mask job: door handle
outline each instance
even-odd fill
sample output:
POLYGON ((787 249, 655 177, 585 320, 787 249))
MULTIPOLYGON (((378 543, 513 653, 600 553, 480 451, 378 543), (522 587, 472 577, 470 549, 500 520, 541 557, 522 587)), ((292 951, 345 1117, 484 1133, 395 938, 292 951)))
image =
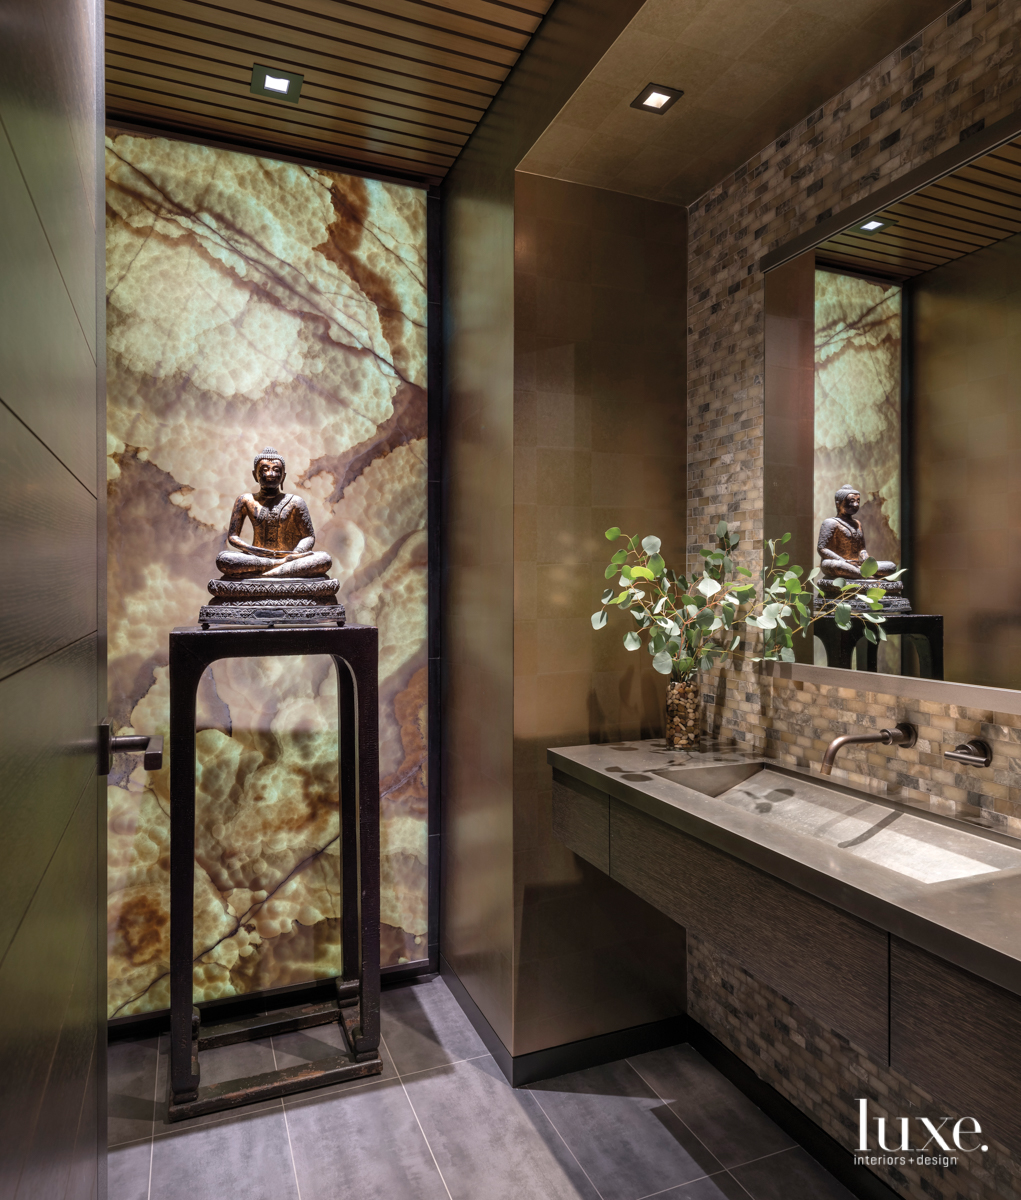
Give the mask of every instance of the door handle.
POLYGON ((144 753, 143 764, 146 771, 159 771, 163 765, 163 735, 134 735, 112 736, 109 720, 103 720, 98 729, 98 775, 108 775, 111 770, 111 754, 121 752, 144 753))

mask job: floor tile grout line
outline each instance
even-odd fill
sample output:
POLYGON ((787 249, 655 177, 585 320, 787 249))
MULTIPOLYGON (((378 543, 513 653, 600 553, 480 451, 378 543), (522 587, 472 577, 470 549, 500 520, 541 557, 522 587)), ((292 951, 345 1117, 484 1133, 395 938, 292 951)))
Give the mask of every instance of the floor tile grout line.
POLYGON ((150 1152, 149 1175, 146 1200, 151 1200, 153 1166, 155 1143, 155 1136, 156 1114, 158 1102, 160 1051, 164 1034, 160 1033, 157 1038, 156 1056, 154 1076, 152 1121, 150 1133, 150 1152))
POLYGON ((749 1200, 755 1200, 755 1198, 746 1186, 728 1169, 726 1173, 734 1182, 749 1198, 749 1200))
POLYGON ((544 1108, 534 1091, 526 1089, 533 1098, 537 1106, 580 1169, 588 1181, 599 1200, 603 1200, 602 1194, 582 1164, 565 1138, 544 1108))
POLYGON ((394 1065, 398 1078, 402 1080, 410 1078, 416 1075, 438 1070, 486 1058, 490 1058, 493 1056, 488 1052, 472 1057, 441 1064, 427 1068, 423 1068, 403 1074, 398 1071, 395 1062, 394 1065))
MULTIPOLYGON (((297 1196, 297 1200, 301 1200, 301 1190, 295 1160, 286 1107, 283 1103, 283 1097, 280 1097, 281 1105, 288 1145, 293 1177, 295 1181, 297 1196)), ((274 1037, 270 1036, 269 1040, 273 1063, 274 1072, 279 1070, 274 1037)))
MULTIPOLYGON (((452 1200, 452 1195, 441 1170, 431 1145, 422 1125, 421 1121, 402 1078, 398 1072, 397 1077, 416 1122, 447 1195, 448 1200, 452 1200)), ((393 1063, 393 1056, 380 1034, 380 1042, 393 1063)), ((396 1061, 394 1063, 395 1072, 397 1070, 396 1061)))
POLYGON ((728 1172, 783 1154, 802 1147, 795 1143, 795 1144, 770 1153, 737 1163, 727 1167, 728 1172))
POLYGON ((657 1090, 650 1081, 646 1079, 630 1059, 625 1058, 625 1061, 642 1081, 692 1136, 720 1166, 721 1170, 728 1170, 712 1150, 680 1116, 657 1090))
POLYGON ((669 1187, 637 1198, 637 1200, 653 1200, 654 1197, 662 1196, 678 1189, 690 1186, 691 1184, 720 1175, 730 1173, 724 1167, 720 1171, 704 1174, 693 1179, 680 1183, 672 1185, 669 1187))

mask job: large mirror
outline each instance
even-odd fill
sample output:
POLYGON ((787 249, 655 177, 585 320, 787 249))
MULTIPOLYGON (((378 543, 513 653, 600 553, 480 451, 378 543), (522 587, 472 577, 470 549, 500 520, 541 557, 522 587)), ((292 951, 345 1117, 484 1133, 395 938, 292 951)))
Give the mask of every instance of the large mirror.
POLYGON ((767 537, 789 527, 795 535, 795 561, 819 563, 817 544, 821 524, 836 514, 835 492, 848 485, 860 493, 859 519, 870 555, 905 565, 904 592, 912 613, 888 615, 889 640, 875 651, 857 637, 840 641, 828 622, 798 656, 814 663, 931 677, 987 686, 1021 688, 1021 210, 1021 142, 1005 144, 864 219, 766 274, 766 381, 765 468, 767 537))

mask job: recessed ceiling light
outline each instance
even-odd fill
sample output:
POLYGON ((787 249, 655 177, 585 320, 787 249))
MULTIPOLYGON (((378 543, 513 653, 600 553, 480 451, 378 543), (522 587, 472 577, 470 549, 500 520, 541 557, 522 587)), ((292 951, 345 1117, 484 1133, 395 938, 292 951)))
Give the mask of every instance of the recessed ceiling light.
POLYGON ((862 223, 856 228, 855 232, 873 235, 898 223, 898 221, 888 218, 873 217, 862 223))
POLYGON ((250 90, 252 94, 294 103, 298 103, 304 76, 279 69, 256 64, 253 66, 250 90))
POLYGON ((650 83, 643 90, 635 100, 631 103, 630 107, 660 114, 665 113, 683 94, 683 90, 650 83))

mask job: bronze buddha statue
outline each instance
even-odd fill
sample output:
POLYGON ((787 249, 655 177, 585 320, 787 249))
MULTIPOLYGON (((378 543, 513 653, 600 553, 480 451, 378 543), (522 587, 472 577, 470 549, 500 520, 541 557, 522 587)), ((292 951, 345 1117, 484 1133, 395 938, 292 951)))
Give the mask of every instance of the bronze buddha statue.
POLYGON ((865 608, 869 605, 863 594, 870 589, 880 588, 885 594, 881 602, 885 611, 910 612, 910 603, 903 595, 903 583, 887 578, 897 570, 896 562, 878 560, 876 572, 867 578, 861 574, 861 566, 868 558, 863 527, 857 516, 861 503, 861 491, 848 483, 835 492, 836 516, 823 521, 820 527, 817 546, 820 557, 821 575, 818 586, 825 599, 841 596, 854 607, 865 608), (845 589, 836 581, 851 580, 857 586, 845 589))
POLYGON ((281 488, 286 475, 284 459, 274 450, 266 449, 254 461, 253 476, 260 487, 257 494, 244 493, 235 501, 228 529, 228 547, 218 555, 216 563, 224 579, 325 577, 333 564, 329 553, 314 551, 315 535, 307 504, 298 496, 284 493, 281 488), (239 536, 246 517, 252 526, 253 542, 248 544, 239 536))
POLYGON ((306 501, 281 489, 287 472, 282 455, 269 447, 256 456, 252 473, 259 491, 242 493, 235 501, 228 526, 227 546, 215 559, 222 577, 207 584, 214 601, 200 609, 200 623, 258 624, 303 623, 326 620, 344 623, 344 609, 336 600, 339 582, 327 576, 333 562, 329 553, 314 550, 315 533, 306 501), (246 542, 240 535, 246 518, 252 526, 252 542, 246 542))

